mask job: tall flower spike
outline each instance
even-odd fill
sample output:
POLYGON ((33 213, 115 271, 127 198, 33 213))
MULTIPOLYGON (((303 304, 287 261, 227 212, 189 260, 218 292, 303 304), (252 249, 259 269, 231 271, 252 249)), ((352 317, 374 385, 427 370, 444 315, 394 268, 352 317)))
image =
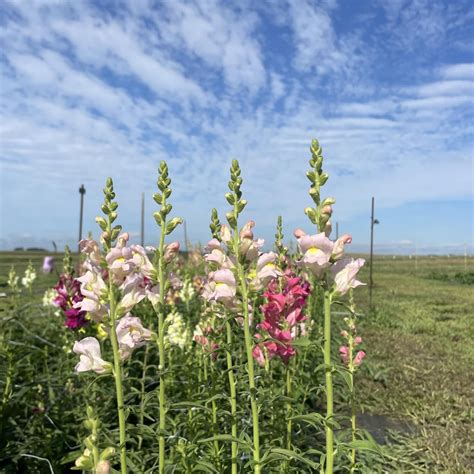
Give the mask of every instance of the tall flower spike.
POLYGON ((236 230, 237 228, 238 217, 245 207, 247 203, 246 199, 242 199, 242 193, 240 189, 243 181, 241 177, 240 178, 241 172, 238 161, 234 159, 230 169, 231 178, 228 184, 230 192, 226 193, 225 197, 229 204, 233 206, 233 210, 226 213, 226 217, 229 224, 232 229, 236 230))
POLYGON ((122 226, 118 225, 112 227, 112 223, 117 219, 117 213, 118 203, 114 201, 115 195, 112 178, 108 177, 106 181, 106 185, 103 190, 104 196, 104 202, 101 207, 102 211, 108 219, 99 216, 95 218, 102 231, 101 239, 100 239, 105 251, 109 251, 122 230, 122 226))
POLYGON ((330 227, 329 221, 332 211, 331 205, 335 203, 335 199, 331 198, 326 198, 321 201, 321 188, 327 181, 329 176, 322 168, 323 162, 322 149, 317 140, 313 139, 310 149, 312 156, 309 162, 311 169, 306 175, 311 184, 309 193, 315 204, 315 207, 308 207, 305 209, 305 213, 313 224, 316 225, 319 232, 324 232, 327 226, 330 227))
POLYGON ((172 191, 170 187, 171 181, 168 175, 168 168, 165 161, 160 161, 159 172, 157 183, 159 191, 153 195, 153 199, 160 206, 160 210, 153 213, 153 215, 159 227, 161 228, 159 245, 156 250, 154 262, 156 267, 153 275, 157 281, 155 287, 159 287, 159 296, 154 295, 151 300, 158 317, 158 334, 159 364, 159 378, 160 382, 159 389, 159 426, 161 434, 159 436, 159 461, 158 470, 159 474, 165 473, 165 441, 164 432, 166 428, 166 412, 165 373, 167 368, 166 363, 165 342, 164 338, 165 334, 165 299, 169 283, 166 273, 166 267, 172 256, 177 254, 179 247, 178 243, 171 244, 165 247, 165 236, 170 234, 181 223, 183 219, 176 217, 167 222, 167 217, 170 213, 173 206, 166 201, 171 195, 172 191))
POLYGON ((172 209, 172 205, 166 201, 171 196, 172 192, 171 187, 170 189, 171 180, 168 175, 168 167, 165 161, 161 161, 159 168, 159 176, 157 181, 157 185, 160 191, 154 194, 153 198, 158 205, 160 205, 160 210, 155 212, 153 215, 159 227, 164 227, 165 235, 171 234, 176 227, 183 222, 181 218, 176 217, 167 222, 167 218, 172 209))
POLYGON ((288 252, 288 248, 283 245, 283 238, 284 238, 282 222, 282 217, 278 216, 276 233, 275 236, 275 248, 277 252, 279 257, 279 262, 282 266, 285 260, 285 259, 288 252))

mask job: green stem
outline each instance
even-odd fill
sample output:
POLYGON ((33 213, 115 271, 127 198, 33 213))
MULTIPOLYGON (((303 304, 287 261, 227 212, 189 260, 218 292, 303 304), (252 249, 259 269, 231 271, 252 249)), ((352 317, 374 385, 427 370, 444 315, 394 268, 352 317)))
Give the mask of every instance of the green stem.
MULTIPOLYGON (((140 389, 140 398, 141 402, 140 405, 140 409, 139 426, 143 426, 144 422, 145 408, 144 397, 145 399, 145 391, 146 377, 149 347, 148 343, 145 347, 144 357, 142 371, 142 376, 140 384, 141 388, 140 389)), ((139 437, 138 450, 140 450, 142 445, 143 439, 142 435, 140 433, 139 437)))
MULTIPOLYGON (((287 400, 286 404, 287 414, 287 420, 286 443, 286 448, 291 451, 292 439, 291 440, 292 425, 291 415, 292 409, 291 402, 287 400)), ((292 377, 290 365, 291 361, 290 360, 286 368, 286 397, 289 398, 291 397, 292 377)))
POLYGON ((254 470, 254 474, 260 474, 261 470, 260 461, 260 453, 259 420, 258 407, 256 397, 256 389, 253 357, 252 352, 252 338, 250 332, 250 327, 248 308, 248 301, 247 284, 244 272, 243 267, 239 262, 238 266, 238 270, 242 296, 242 300, 244 316, 244 333, 247 361, 247 368, 249 379, 249 383, 251 406, 252 416, 253 438, 253 448, 254 470))
MULTIPOLYGON (((349 341, 349 374, 351 387, 351 391, 350 395, 351 399, 351 434, 352 442, 356 442, 356 408, 355 404, 354 381, 354 375, 353 352, 353 348, 354 346, 353 341, 353 337, 351 334, 349 341)), ((351 449, 351 468, 350 472, 352 473, 355 471, 356 453, 355 447, 351 449)))
POLYGON ((324 296, 324 358, 325 368, 326 390, 327 405, 326 418, 326 474, 332 474, 333 470, 334 454, 333 443, 333 430, 330 425, 332 423, 333 411, 333 388, 332 375, 331 352, 331 296, 329 291, 325 291, 324 296))
POLYGON ((165 469, 165 444, 164 431, 166 427, 166 409, 165 386, 165 378, 164 374, 165 368, 165 354, 164 331, 164 325, 165 281, 164 274, 165 270, 164 253, 164 247, 165 233, 166 227, 164 222, 161 228, 160 239, 158 251, 159 258, 158 267, 158 282, 160 287, 158 317, 158 338, 159 360, 159 378, 160 382, 159 391, 159 442, 159 474, 163 474, 165 469))
MULTIPOLYGON (((286 449, 291 451, 292 447, 292 435, 291 437, 292 429, 292 422, 291 418, 292 410, 291 402, 287 400, 286 405, 287 418, 286 429, 286 449)), ((291 359, 285 369, 286 376, 285 395, 288 398, 290 398, 292 393, 292 376, 290 364, 291 364, 291 359)), ((290 466, 291 460, 287 460, 283 465, 283 471, 288 473, 290 466)))
POLYGON ((116 302, 113 284, 111 279, 109 279, 109 291, 110 313, 110 322, 111 328, 110 333, 110 337, 112 345, 114 361, 114 368, 113 373, 115 380, 116 390, 117 406, 119 425, 120 455, 121 471, 122 474, 127 474, 126 447, 126 437, 125 414, 125 409, 123 399, 122 368, 119 350, 119 347, 116 330, 116 302))
MULTIPOLYGON (((237 438, 237 407, 236 392, 233 368, 232 359, 232 355, 230 351, 232 346, 232 328, 229 320, 226 321, 227 343, 227 353, 226 351, 228 377, 230 393, 231 417, 231 431, 232 437, 237 438)), ((231 474, 237 474, 237 464, 238 446, 237 442, 232 442, 231 447, 231 462, 232 460, 231 474)))
MULTIPOLYGON (((212 413, 212 417, 213 435, 217 436, 218 432, 217 415, 217 404, 214 398, 211 403, 212 413)), ((216 394, 216 377, 214 364, 211 359, 211 371, 212 393, 213 398, 216 394)), ((218 469, 220 469, 220 457, 219 455, 220 449, 218 440, 214 440, 214 447, 215 461, 217 465, 218 469)))

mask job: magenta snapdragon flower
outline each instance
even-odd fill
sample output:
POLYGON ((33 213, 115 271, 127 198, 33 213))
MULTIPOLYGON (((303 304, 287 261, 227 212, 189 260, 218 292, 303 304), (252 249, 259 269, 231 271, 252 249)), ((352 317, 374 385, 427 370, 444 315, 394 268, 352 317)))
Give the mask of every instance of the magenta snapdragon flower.
POLYGON ((73 306, 85 299, 80 290, 81 285, 79 281, 75 279, 72 275, 62 274, 55 288, 57 295, 53 301, 55 305, 61 308, 66 318, 65 323, 66 327, 72 330, 79 329, 87 324, 86 316, 86 312, 73 306))
POLYGON ((310 286, 308 282, 299 277, 293 275, 288 269, 284 275, 284 287, 282 291, 278 292, 278 280, 272 280, 264 294, 267 301, 261 308, 264 316, 264 321, 256 327, 262 331, 255 338, 261 341, 254 347, 253 354, 259 364, 263 365, 265 361, 264 354, 271 358, 279 356, 285 364, 297 353, 291 343, 303 329, 302 325, 306 319, 302 312, 310 292, 310 286))

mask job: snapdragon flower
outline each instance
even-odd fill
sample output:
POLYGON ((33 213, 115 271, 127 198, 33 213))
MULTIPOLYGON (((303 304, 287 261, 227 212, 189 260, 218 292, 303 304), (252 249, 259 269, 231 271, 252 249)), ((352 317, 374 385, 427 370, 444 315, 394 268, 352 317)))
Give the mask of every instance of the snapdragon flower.
POLYGON ((168 344, 177 346, 182 349, 188 344, 189 340, 189 332, 185 323, 183 316, 176 310, 175 310, 169 314, 167 318, 167 322, 169 323, 165 336, 165 340, 168 344))
POLYGON ((111 364, 105 361, 101 357, 100 341, 93 337, 86 337, 80 341, 76 341, 73 347, 73 352, 80 355, 80 360, 75 368, 76 372, 83 372, 92 370, 97 373, 102 374, 110 372, 112 367, 111 364))
POLYGON ((365 260, 360 258, 357 259, 348 258, 337 261, 331 268, 331 272, 335 285, 335 290, 338 294, 343 295, 347 293, 350 288, 355 288, 365 284, 357 280, 356 279, 356 275, 365 262, 365 260))
POLYGON ((53 272, 54 268, 54 257, 50 256, 45 256, 47 257, 44 257, 42 268, 43 273, 47 273, 48 274, 53 272))
POLYGON ((108 310, 104 300, 107 289, 106 284, 102 276, 101 269, 93 268, 80 277, 76 279, 80 284, 80 291, 84 298, 75 303, 73 307, 82 311, 88 312, 93 320, 98 321, 102 321, 108 310))
POLYGON ((203 292, 203 297, 210 301, 217 301, 222 302, 225 306, 232 307, 235 301, 236 291, 237 287, 235 277, 232 271, 228 269, 223 269, 209 273, 209 281, 205 286, 203 292))
POLYGON ((274 252, 270 251, 261 255, 260 256, 257 261, 256 268, 256 277, 254 281, 255 287, 258 289, 265 287, 270 281, 283 275, 283 274, 276 264, 278 257, 274 252))
POLYGON ((262 331, 255 336, 259 342, 253 349, 253 356, 260 365, 264 365, 266 356, 271 359, 276 356, 280 357, 284 363, 288 363, 289 359, 297 353, 291 343, 297 336, 302 334, 306 329, 302 326, 306 318, 302 312, 310 292, 310 284, 299 277, 292 275, 290 269, 284 273, 284 287, 282 291, 278 291, 278 280, 271 281, 264 296, 268 301, 261 307, 265 320, 256 327, 262 331))
POLYGON ((36 279, 37 275, 35 270, 31 262, 30 262, 28 266, 25 270, 24 276, 22 277, 21 282, 23 286, 27 288, 31 291, 32 285, 33 283, 36 279))
POLYGON ((83 301, 84 297, 81 291, 81 283, 73 278, 73 276, 68 274, 62 274, 57 284, 54 288, 56 294, 53 303, 61 309, 66 317, 65 326, 72 330, 79 329, 87 324, 86 315, 86 311, 77 306, 83 301))
POLYGON ((134 317, 129 314, 127 314, 118 321, 116 328, 120 356, 122 360, 129 358, 134 349, 138 348, 144 345, 147 341, 151 340, 151 331, 143 327, 141 321, 138 317, 134 317))
POLYGON ((328 239, 324 232, 313 235, 306 235, 302 230, 296 229, 295 234, 298 240, 298 244, 303 257, 298 263, 300 265, 311 271, 316 277, 320 277, 323 273, 330 265, 330 261, 333 250, 334 244, 330 239, 328 239))

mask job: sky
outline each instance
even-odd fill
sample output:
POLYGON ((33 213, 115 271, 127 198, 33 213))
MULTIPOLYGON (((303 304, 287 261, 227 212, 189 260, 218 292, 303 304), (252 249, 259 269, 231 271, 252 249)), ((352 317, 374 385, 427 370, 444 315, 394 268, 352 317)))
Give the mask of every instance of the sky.
MULTIPOLYGON (((377 253, 463 253, 466 245, 473 252, 474 114, 474 9, 470 0, 403 0, 297 0, 227 1, 207 0, 51 1, 0 1, 1 118, 0 123, 0 249, 34 246, 75 245, 78 239, 79 185, 85 185, 84 232, 98 233, 94 219, 100 212, 103 186, 108 175, 114 179, 119 205, 119 223, 139 242, 141 193, 145 192, 145 243, 156 244, 159 231, 152 216, 159 160, 168 161, 173 191, 173 214, 185 218, 189 240, 195 243, 209 240, 210 211, 215 206, 222 216, 228 206, 224 198, 231 159, 238 158, 242 169, 244 196, 249 203, 241 220, 255 219, 255 234, 271 244, 278 215, 282 215, 287 240, 296 226, 314 232, 303 211, 311 203, 306 175, 311 138, 319 139, 330 178, 322 193, 336 198, 332 223, 338 222, 339 232, 353 235, 353 250, 366 250, 370 239, 370 198, 375 195, 377 225, 374 233, 377 253)), ((183 230, 178 228, 175 237, 183 242, 183 230)))

